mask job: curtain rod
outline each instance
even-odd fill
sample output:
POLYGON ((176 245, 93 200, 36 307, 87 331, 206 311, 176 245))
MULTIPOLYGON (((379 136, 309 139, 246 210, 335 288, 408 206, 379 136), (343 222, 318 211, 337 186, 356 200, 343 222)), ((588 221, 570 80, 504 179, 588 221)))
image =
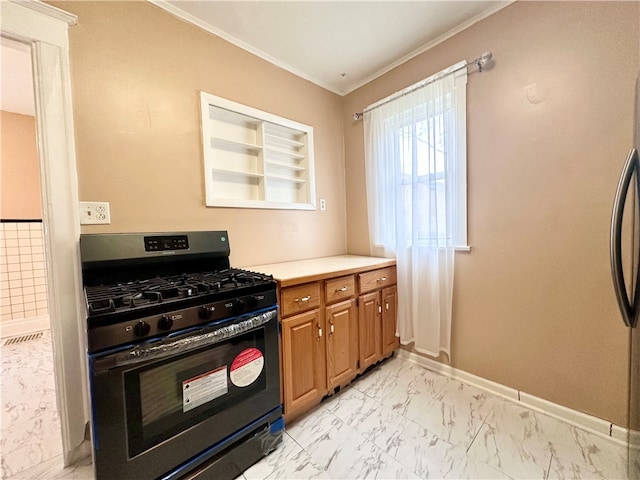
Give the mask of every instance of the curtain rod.
POLYGON ((404 96, 428 85, 443 77, 454 73, 465 68, 467 68, 471 65, 477 65, 479 73, 483 71, 483 67, 492 59, 492 52, 484 52, 481 56, 443 75, 433 78, 429 82, 421 83, 415 87, 401 93, 394 94, 387 100, 372 107, 367 107, 361 112, 354 113, 352 117, 355 122, 361 119, 365 113, 378 108, 388 103, 404 96))

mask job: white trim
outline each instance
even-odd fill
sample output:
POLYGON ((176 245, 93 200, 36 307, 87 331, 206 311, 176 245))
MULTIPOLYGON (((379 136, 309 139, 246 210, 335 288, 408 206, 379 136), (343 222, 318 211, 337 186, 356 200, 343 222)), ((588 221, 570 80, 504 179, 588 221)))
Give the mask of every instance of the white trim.
POLYGON ((438 37, 432 41, 408 54, 393 63, 374 73, 345 91, 339 89, 286 63, 227 33, 170 3, 166 0, 146 0, 158 7, 179 18, 221 38, 234 45, 299 77, 309 81, 327 90, 340 96, 345 96, 399 66, 450 38, 473 25, 515 2, 515 0, 508 0, 470 19, 462 24, 438 37))
POLYGON ((91 445, 85 438, 85 429, 90 417, 89 408, 84 305, 81 282, 78 240, 80 231, 77 181, 68 42, 69 20, 75 19, 74 15, 63 15, 59 9, 52 9, 33 1, 0 1, 2 36, 30 45, 32 54, 37 135, 43 204, 43 222, 47 268, 49 313, 53 344, 57 403, 61 422, 62 444, 65 465, 70 465, 89 454, 91 445))
POLYGON ((4 338, 30 334, 40 331, 47 330, 50 328, 49 315, 40 316, 27 318, 13 319, 3 321, 0 330, 0 338, 4 338))
POLYGON ((401 349, 397 352, 399 357, 417 364, 437 373, 444 375, 516 403, 521 406, 560 420, 621 445, 630 445, 634 448, 640 448, 640 432, 628 429, 591 415, 581 412, 572 409, 483 378, 406 350, 401 349))
POLYGON ((56 7, 41 2, 36 0, 11 0, 12 2, 30 9, 43 14, 47 16, 67 23, 67 25, 72 26, 77 24, 77 16, 69 13, 56 7))

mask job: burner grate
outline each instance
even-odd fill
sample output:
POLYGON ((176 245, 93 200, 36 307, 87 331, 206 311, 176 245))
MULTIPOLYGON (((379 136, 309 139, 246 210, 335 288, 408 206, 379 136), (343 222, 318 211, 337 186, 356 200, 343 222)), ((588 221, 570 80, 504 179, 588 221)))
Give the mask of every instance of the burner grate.
POLYGON ((248 286, 263 284, 273 281, 272 277, 239 269, 226 269, 215 271, 182 274, 156 277, 124 283, 87 287, 85 290, 89 314, 94 315, 109 313, 179 299, 189 298, 207 294, 238 289, 248 286))

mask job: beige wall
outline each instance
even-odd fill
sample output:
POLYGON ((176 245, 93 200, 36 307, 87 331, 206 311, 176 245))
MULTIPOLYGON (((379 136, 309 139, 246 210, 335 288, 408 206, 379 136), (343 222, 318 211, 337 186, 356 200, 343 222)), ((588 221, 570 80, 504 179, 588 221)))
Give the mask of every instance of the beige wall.
POLYGON ((79 24, 70 30, 72 73, 80 199, 111 202, 112 225, 83 227, 84 233, 197 229, 229 229, 233 264, 238 266, 345 253, 368 253, 361 123, 351 121, 352 112, 464 58, 470 59, 489 49, 495 54, 495 67, 483 74, 471 73, 468 88, 469 241, 474 251, 457 255, 452 352, 455 367, 623 425, 626 419, 628 336, 619 317, 611 287, 608 258, 608 228, 613 192, 632 134, 632 85, 640 63, 638 53, 640 3, 517 2, 342 99, 143 2, 53 2, 79 17, 79 24), (314 212, 205 208, 198 103, 199 89, 315 127, 316 195, 327 199, 327 212, 314 212))
POLYGON ((84 201, 110 201, 112 224, 107 226, 85 226, 82 233, 225 229, 229 231, 233 265, 239 266, 346 253, 346 216, 341 112, 342 98, 293 75, 169 14, 146 2, 50 2, 78 16, 78 25, 70 29, 72 83, 80 199, 84 201), (327 211, 300 211, 206 208, 200 130, 199 95, 200 90, 312 126, 314 130, 317 196, 327 200, 327 211))
POLYGON ((0 110, 1 159, 0 186, 0 215, 2 219, 42 219, 39 164, 37 152, 35 121, 34 117, 0 110))
POLYGON ((471 252, 456 254, 452 353, 452 364, 461 369, 624 426, 627 409, 628 330, 624 329, 612 292, 608 252, 608 234, 613 197, 621 167, 632 143, 634 84, 640 65, 638 46, 640 2, 517 2, 347 96, 344 103, 348 244, 351 253, 367 253, 362 123, 349 120, 352 113, 461 59, 473 59, 485 51, 492 51, 496 62, 490 71, 470 74, 468 86, 468 226, 471 252))

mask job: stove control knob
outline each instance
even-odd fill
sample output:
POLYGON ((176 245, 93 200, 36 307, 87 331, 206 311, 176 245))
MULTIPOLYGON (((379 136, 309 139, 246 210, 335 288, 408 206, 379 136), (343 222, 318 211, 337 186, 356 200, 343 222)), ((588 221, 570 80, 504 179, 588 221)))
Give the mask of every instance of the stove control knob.
POLYGON ((247 303, 248 307, 252 308, 252 309, 257 307, 258 305, 258 298, 255 296, 251 296, 247 299, 247 303))
POLYGON ((139 337, 141 337, 145 336, 149 334, 151 328, 149 324, 143 321, 140 321, 135 325, 133 330, 135 335, 139 337))
POLYGON ((211 305, 207 305, 209 306, 202 306, 199 311, 199 317, 202 319, 207 320, 211 318, 212 317, 215 310, 215 306, 211 305))
POLYGON ((240 299, 234 299, 231 304, 230 309, 231 313, 233 314, 237 314, 241 313, 244 309, 244 301, 240 299))
POLYGON ((163 315, 159 320, 157 325, 160 330, 169 330, 172 328, 173 324, 173 319, 166 315, 163 315))

